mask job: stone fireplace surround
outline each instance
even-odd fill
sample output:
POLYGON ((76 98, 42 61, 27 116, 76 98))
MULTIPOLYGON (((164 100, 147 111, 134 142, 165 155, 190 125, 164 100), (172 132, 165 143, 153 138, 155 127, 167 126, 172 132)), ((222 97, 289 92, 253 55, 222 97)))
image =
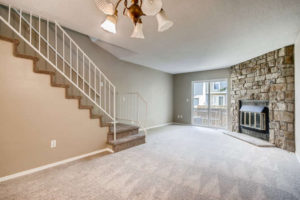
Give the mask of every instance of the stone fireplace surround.
POLYGON ((294 122, 295 102, 294 79, 294 46, 292 45, 271 52, 231 67, 231 103, 232 123, 232 131, 239 132, 239 104, 240 100, 264 100, 269 102, 269 142, 280 148, 293 152, 295 151, 295 130, 294 122))

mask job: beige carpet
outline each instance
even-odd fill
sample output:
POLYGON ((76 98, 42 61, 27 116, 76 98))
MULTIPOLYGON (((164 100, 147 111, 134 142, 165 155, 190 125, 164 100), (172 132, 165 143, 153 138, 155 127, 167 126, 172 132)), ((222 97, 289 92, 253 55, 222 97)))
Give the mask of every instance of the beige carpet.
POLYGON ((162 200, 166 199, 173 200, 201 200, 226 199, 230 200, 241 199, 261 200, 265 199, 276 200, 287 200, 300 199, 300 165, 294 154, 275 148, 260 148, 228 136, 214 130, 187 126, 170 126, 150 131, 146 144, 124 151, 102 157, 96 157, 69 164, 17 179, 0 183, 0 200, 138 200, 162 200))

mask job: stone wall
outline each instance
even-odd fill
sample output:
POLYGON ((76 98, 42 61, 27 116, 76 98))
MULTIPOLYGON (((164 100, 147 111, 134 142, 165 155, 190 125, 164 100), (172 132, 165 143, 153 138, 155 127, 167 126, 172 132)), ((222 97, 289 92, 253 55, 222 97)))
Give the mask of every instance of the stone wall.
POLYGON ((283 149, 294 152, 295 150, 295 135, 294 131, 295 105, 294 76, 294 46, 289 46, 266 54, 234 66, 232 66, 231 83, 231 113, 233 113, 232 120, 232 131, 239 132, 239 100, 269 100, 269 114, 270 120, 269 124, 270 130, 270 142, 283 149))

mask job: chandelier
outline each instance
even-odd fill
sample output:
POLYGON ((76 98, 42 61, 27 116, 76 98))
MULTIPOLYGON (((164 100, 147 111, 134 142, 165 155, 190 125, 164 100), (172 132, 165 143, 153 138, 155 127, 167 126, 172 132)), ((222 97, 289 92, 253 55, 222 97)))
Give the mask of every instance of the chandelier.
POLYGON ((132 0, 129 6, 127 0, 119 0, 115 5, 109 0, 94 0, 97 6, 106 16, 106 20, 102 23, 101 28, 111 33, 116 33, 116 26, 118 18, 118 9, 120 2, 124 1, 124 6, 123 15, 130 18, 134 26, 134 28, 131 37, 136 38, 144 39, 142 19, 143 16, 156 16, 158 24, 158 32, 162 32, 167 30, 173 26, 173 22, 168 19, 165 12, 162 8, 162 0, 132 0))

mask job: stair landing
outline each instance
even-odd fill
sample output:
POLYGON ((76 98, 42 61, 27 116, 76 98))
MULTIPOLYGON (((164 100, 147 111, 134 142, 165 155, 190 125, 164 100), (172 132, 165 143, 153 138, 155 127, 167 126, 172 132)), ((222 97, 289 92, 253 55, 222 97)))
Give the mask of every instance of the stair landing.
POLYGON ((143 133, 139 133, 139 127, 136 126, 119 123, 116 126, 116 138, 117 138, 114 142, 113 137, 113 126, 110 126, 108 136, 107 143, 112 146, 113 152, 117 152, 145 143, 145 134, 143 133))

